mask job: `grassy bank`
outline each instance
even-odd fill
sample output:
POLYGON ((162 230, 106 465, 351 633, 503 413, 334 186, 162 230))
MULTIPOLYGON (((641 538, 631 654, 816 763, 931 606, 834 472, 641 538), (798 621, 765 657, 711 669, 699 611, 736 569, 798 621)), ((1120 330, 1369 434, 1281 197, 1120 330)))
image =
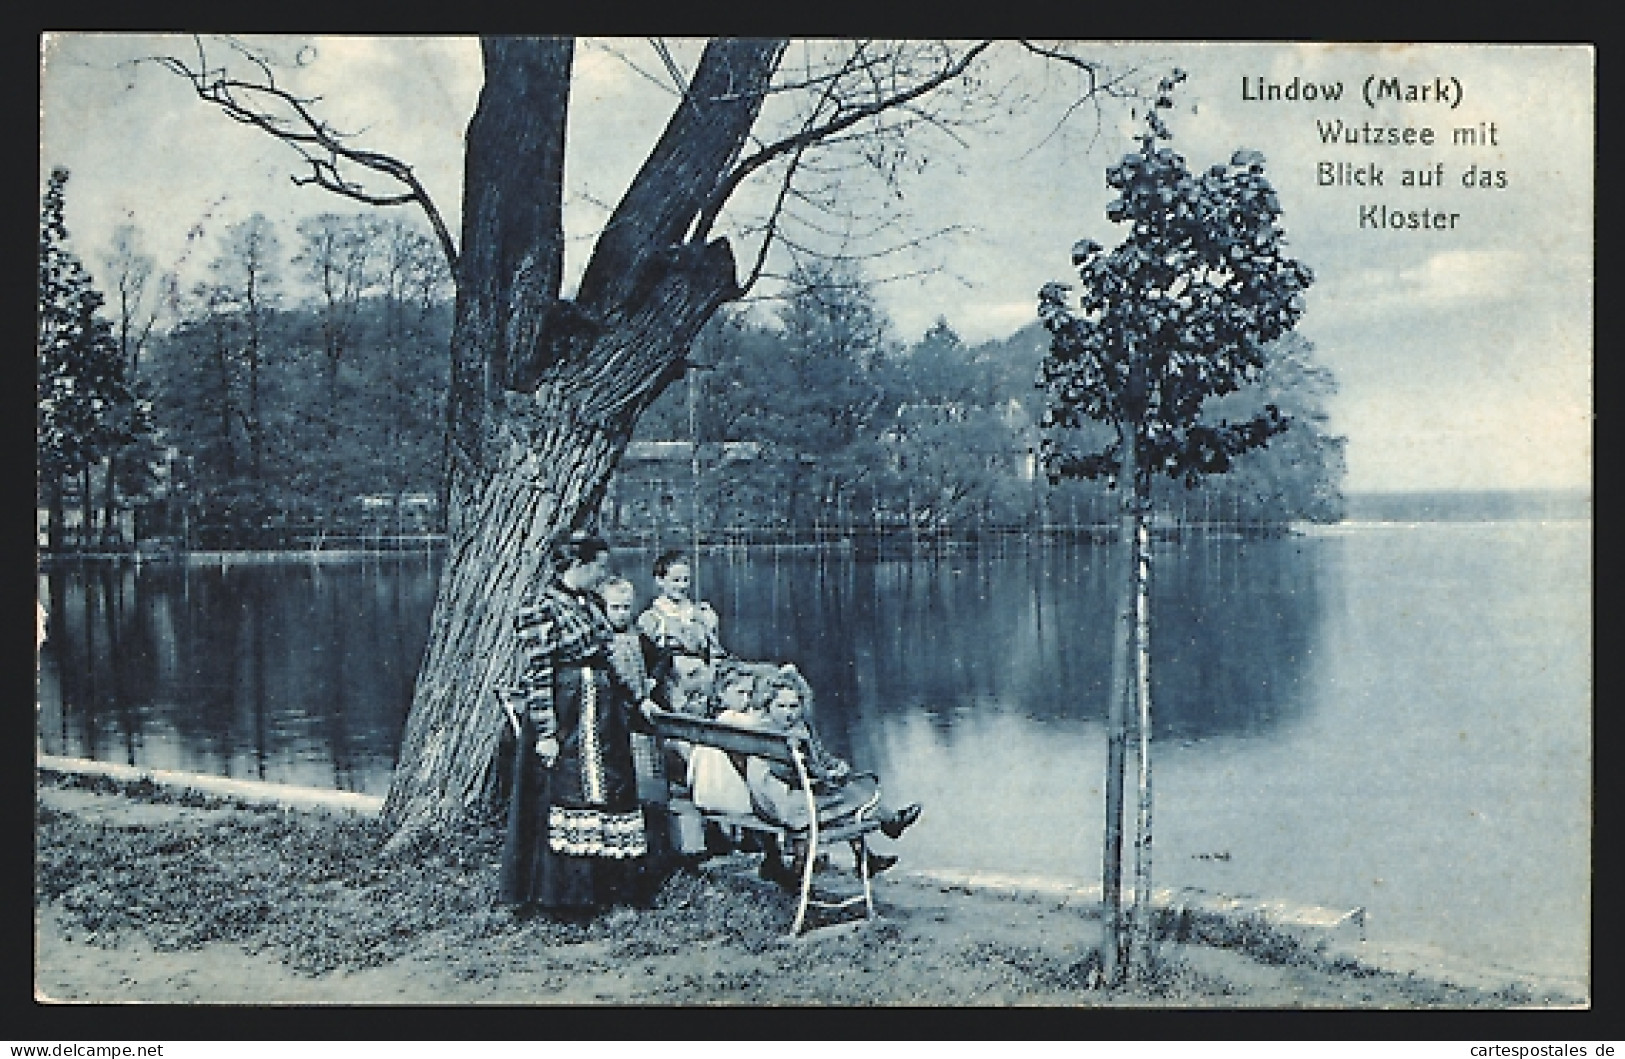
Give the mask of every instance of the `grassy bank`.
POLYGON ((828 927, 796 941, 784 937, 793 910, 790 897, 756 878, 749 857, 723 857, 671 875, 646 909, 617 908, 582 923, 517 913, 495 902, 499 840, 495 828, 474 828, 453 846, 420 850, 385 863, 376 854, 381 836, 370 818, 243 808, 193 796, 178 799, 154 787, 58 777, 41 780, 36 831, 37 993, 52 1000, 256 1003, 890 1005, 1097 1007, 1492 1008, 1563 1000, 1488 992, 1326 963, 1300 947, 1260 938, 1234 949, 1164 940, 1155 975, 1119 988, 1101 988, 1094 955, 1102 931, 1094 911, 1051 901, 959 892, 887 875, 877 883, 878 922, 828 927))

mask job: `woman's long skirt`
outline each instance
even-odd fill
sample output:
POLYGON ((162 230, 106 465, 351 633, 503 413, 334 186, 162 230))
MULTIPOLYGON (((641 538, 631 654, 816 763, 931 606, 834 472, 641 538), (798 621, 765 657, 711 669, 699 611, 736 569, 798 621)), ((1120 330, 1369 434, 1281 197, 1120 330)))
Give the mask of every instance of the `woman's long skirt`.
POLYGON ((560 752, 553 768, 543 768, 535 752, 535 725, 525 717, 516 746, 501 887, 504 901, 556 911, 588 911, 637 898, 636 886, 646 846, 644 817, 639 805, 624 704, 614 700, 612 686, 600 670, 575 668, 559 671, 554 704, 558 713, 560 752))

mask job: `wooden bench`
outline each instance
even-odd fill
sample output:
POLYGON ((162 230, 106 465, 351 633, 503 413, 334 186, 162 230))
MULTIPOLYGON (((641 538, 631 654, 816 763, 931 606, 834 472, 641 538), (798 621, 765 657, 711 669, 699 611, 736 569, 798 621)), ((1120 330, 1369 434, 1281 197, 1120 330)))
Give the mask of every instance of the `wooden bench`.
MULTIPOLYGON (((867 919, 875 916, 866 836, 882 827, 873 806, 831 825, 820 822, 814 786, 807 767, 808 746, 804 738, 733 725, 716 720, 663 711, 652 719, 657 741, 674 740, 793 766, 807 802, 809 826, 803 830, 782 826, 757 815, 709 811, 694 806, 701 817, 720 826, 776 836, 786 849, 792 841, 803 840, 807 843, 799 885, 798 903, 790 936, 801 935, 809 906, 838 910, 863 903, 867 919), (813 897, 812 878, 822 846, 843 841, 855 842, 862 893, 842 900, 813 897)), ((687 797, 668 795, 668 805, 680 807, 687 797)))

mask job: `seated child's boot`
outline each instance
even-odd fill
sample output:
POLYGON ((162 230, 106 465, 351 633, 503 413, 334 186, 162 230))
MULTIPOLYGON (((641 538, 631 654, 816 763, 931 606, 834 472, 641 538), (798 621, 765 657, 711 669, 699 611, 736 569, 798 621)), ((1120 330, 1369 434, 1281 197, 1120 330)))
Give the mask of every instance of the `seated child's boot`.
POLYGON ((880 854, 868 849, 866 844, 854 842, 853 847, 855 863, 855 867, 860 873, 864 872, 866 863, 867 874, 872 877, 894 866, 898 860, 898 856, 892 855, 880 854))
POLYGON ((881 830, 889 838, 895 840, 899 838, 905 830, 918 820, 923 810, 922 806, 918 803, 911 803, 896 812, 882 823, 881 830))
POLYGON ((785 865, 781 856, 775 851, 765 855, 758 871, 760 878, 774 883, 784 889, 794 889, 799 881, 799 875, 791 868, 785 865))
POLYGON ((759 877, 787 889, 792 889, 799 880, 799 876, 784 862, 777 836, 763 835, 759 841, 764 856, 758 871, 759 877))

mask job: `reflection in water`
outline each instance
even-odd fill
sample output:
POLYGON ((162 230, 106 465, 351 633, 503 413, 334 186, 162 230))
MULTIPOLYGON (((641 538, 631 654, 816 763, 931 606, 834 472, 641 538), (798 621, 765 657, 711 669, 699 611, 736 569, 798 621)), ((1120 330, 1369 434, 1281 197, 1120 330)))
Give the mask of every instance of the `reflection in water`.
POLYGON ((299 562, 227 565, 80 566, 53 569, 42 587, 51 616, 40 676, 40 737, 43 750, 154 767, 184 769, 382 794, 386 790, 426 633, 438 562, 410 555, 369 562, 322 565, 299 562))
MULTIPOLYGON (((892 800, 926 802, 929 816, 909 837, 909 862, 1098 878, 1105 722, 1113 630, 1111 610, 1124 569, 1118 548, 1084 546, 968 552, 930 559, 859 562, 814 554, 716 556, 703 564, 705 595, 721 610, 724 643, 741 656, 795 661, 818 692, 819 726, 833 749, 883 776, 892 800)), ((1279 738, 1278 729, 1313 709, 1304 678, 1320 623, 1320 574, 1304 540, 1195 542, 1158 548, 1153 584, 1154 738, 1185 744, 1241 738, 1279 738)))
MULTIPOLYGON (((1590 734, 1589 524, 1521 524, 1373 529, 1270 541, 1193 541, 1159 546, 1153 581, 1157 882, 1371 910, 1372 941, 1399 939, 1538 970, 1583 976, 1588 958, 1590 734)), ((905 842, 909 865, 1000 869, 1098 880, 1104 733, 1119 557, 1112 547, 1007 547, 908 561, 857 561, 835 554, 739 551, 703 555, 699 583, 722 617, 724 644, 743 657, 795 661, 815 686, 824 737, 858 766, 880 772, 894 801, 923 800, 928 810, 905 842)), ((439 559, 404 555, 356 562, 60 567, 41 579, 51 621, 41 660, 39 741, 44 752, 384 794, 427 631, 439 559)), ((615 559, 648 598, 652 554, 625 551, 615 559)))
MULTIPOLYGON (((437 560, 417 556, 348 564, 104 565, 55 568, 45 586, 52 610, 41 701, 52 721, 41 734, 49 749, 135 764, 176 761, 237 776, 288 780, 290 769, 309 782, 374 792, 385 786, 426 633, 437 560)), ((1108 605, 1121 575, 1115 548, 1075 547, 966 553, 929 559, 870 562, 820 553, 733 553, 706 558, 702 567, 707 594, 722 612, 724 641, 742 656, 795 662, 810 677, 831 744, 852 754, 886 717, 923 715, 949 738, 963 738, 963 718, 982 711, 1009 711, 1036 723, 1104 718, 1112 631, 1108 605)), ((1168 547, 1157 559, 1154 604, 1156 736, 1190 740, 1258 733, 1306 708, 1299 685, 1318 619, 1317 573, 1299 541, 1254 542, 1225 560, 1215 546, 1168 547)), ((627 551, 619 559, 649 593, 648 556, 627 551)))
MULTIPOLYGON (((806 672, 819 696, 820 719, 838 747, 877 715, 924 714, 952 736, 957 718, 986 709, 1009 709, 1035 721, 1102 720, 1106 713, 1113 629, 1110 608, 1122 576, 1119 550, 1100 546, 998 552, 992 549, 932 559, 861 562, 815 555, 718 559, 705 564, 707 594, 722 612, 724 642, 741 656, 792 660, 806 672)), ((1160 549, 1153 584, 1153 684, 1155 737, 1193 739, 1256 734, 1307 708, 1302 691, 1303 667, 1316 635, 1320 609, 1318 571, 1299 540, 1240 542, 1196 543, 1160 549)))
MULTIPOLYGON (((365 562, 58 566, 46 576, 51 628, 42 671, 42 739, 48 750, 114 760, 377 792, 385 788, 427 629, 438 559, 406 555, 365 562)), ((1116 548, 1074 547, 970 551, 945 557, 869 562, 824 553, 734 552, 704 558, 704 591, 722 613, 724 641, 739 655, 795 662, 810 677, 830 743, 850 755, 869 750, 889 717, 924 716, 947 738, 967 738, 966 717, 1002 710, 1036 723, 1100 720, 1105 715, 1112 629, 1108 605, 1121 575, 1116 548)), ((1319 615, 1317 569, 1298 540, 1254 543, 1168 547, 1157 557, 1154 604, 1156 736, 1188 740, 1257 734, 1307 708, 1299 686, 1319 615)), ((618 558, 648 598, 650 556, 623 551, 618 558)))

